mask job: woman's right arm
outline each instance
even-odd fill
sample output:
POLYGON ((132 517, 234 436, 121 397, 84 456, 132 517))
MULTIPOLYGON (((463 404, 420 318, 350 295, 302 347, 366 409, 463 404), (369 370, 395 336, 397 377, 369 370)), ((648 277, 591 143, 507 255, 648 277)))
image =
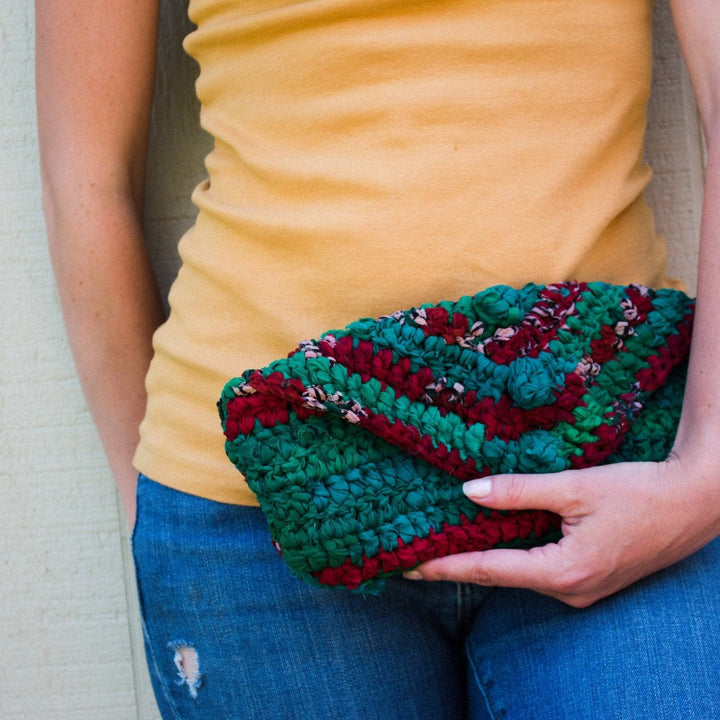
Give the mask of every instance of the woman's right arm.
POLYGON ((131 525, 134 520, 134 493, 136 474, 131 461, 138 439, 138 429, 145 407, 144 379, 151 356, 151 337, 162 318, 162 307, 143 240, 141 228, 146 151, 153 87, 159 0, 36 0, 36 84, 44 207, 50 250, 67 331, 80 379, 131 525))

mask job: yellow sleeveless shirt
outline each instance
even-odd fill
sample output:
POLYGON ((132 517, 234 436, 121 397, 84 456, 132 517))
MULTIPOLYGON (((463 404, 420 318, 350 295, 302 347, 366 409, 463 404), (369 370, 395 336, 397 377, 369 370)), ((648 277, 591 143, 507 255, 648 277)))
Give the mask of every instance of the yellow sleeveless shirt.
POLYGON ((298 342, 357 319, 476 292, 492 284, 586 280, 666 286, 666 253, 642 194, 651 174, 642 157, 651 69, 651 0, 190 0, 190 16, 198 28, 186 40, 186 49, 201 65, 197 89, 202 106, 201 123, 216 141, 207 161, 208 179, 194 191, 198 221, 179 243, 183 264, 170 295, 171 316, 155 336, 155 356, 147 380, 149 400, 135 461, 139 470, 162 484, 219 501, 254 505, 254 498, 226 456, 215 403, 227 378, 286 355, 298 342))

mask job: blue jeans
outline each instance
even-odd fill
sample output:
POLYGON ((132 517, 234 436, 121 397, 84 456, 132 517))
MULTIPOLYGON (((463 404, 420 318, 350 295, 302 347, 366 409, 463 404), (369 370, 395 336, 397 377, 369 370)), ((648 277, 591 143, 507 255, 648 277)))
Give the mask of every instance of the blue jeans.
POLYGON ((523 720, 714 719, 720 716, 720 541, 715 541, 688 560, 584 611, 526 591, 392 579, 381 596, 369 597, 310 587, 290 575, 273 547, 262 515, 258 509, 222 504, 177 492, 141 476, 138 489, 138 516, 133 543, 148 659, 156 698, 163 717, 211 720, 444 720, 502 718, 523 720))

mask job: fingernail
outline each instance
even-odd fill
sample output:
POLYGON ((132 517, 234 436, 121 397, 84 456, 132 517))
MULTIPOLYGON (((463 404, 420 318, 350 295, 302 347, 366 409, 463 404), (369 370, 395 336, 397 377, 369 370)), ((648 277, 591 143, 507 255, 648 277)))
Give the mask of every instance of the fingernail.
POLYGON ((403 573, 403 577, 408 580, 422 580, 423 578, 422 574, 416 570, 411 570, 403 573))
POLYGON ((462 488, 465 495, 471 498, 481 498, 486 496, 491 492, 492 486, 491 480, 487 478, 478 478, 464 483, 462 488))

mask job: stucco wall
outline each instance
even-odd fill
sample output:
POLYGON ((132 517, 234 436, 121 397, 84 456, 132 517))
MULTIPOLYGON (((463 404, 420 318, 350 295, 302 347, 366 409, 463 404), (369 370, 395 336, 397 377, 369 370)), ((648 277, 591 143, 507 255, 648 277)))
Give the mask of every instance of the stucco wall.
MULTIPOLYGON (((3 652, 0 717, 9 720, 120 720, 157 718, 145 674, 125 528, 122 522, 109 473, 76 380, 62 325, 44 238, 36 149, 32 61, 33 11, 27 0, 5 0, 0 18, 0 80, 4 95, 0 108, 0 239, 6 276, 0 284, 0 643, 3 652)), ((185 30, 182 2, 165 2, 149 181, 147 229, 152 253, 164 289, 177 268, 175 241, 192 219, 193 209, 186 198, 202 172, 202 158, 209 142, 197 129, 192 88, 194 69, 179 48, 178 39, 185 30)), ((673 268, 692 285, 702 179, 702 149, 695 115, 672 32, 665 0, 657 9, 656 79, 648 151, 658 173, 651 191, 660 227, 671 242, 673 268)))

